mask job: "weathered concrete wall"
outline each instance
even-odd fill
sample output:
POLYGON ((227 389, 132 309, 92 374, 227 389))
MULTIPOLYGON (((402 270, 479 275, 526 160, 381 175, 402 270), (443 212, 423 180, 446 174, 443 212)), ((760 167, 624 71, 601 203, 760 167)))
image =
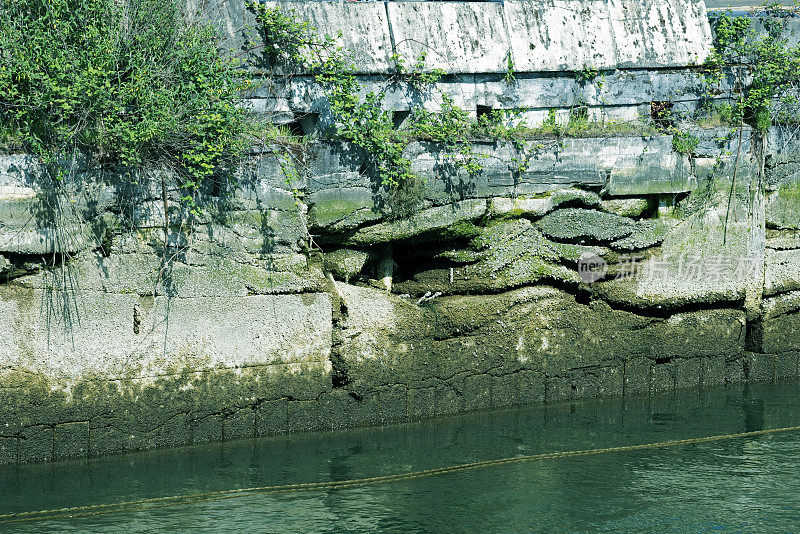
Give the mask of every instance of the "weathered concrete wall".
MULTIPOLYGON (((796 223, 785 218, 768 230, 761 312, 754 315, 744 304, 755 273, 738 271, 734 261, 747 257, 752 227, 747 212, 748 155, 743 156, 730 212, 726 210, 736 142, 726 130, 696 131, 702 142, 691 156, 674 153, 670 136, 539 141, 520 147, 483 143, 473 147, 486 161, 482 172, 470 175, 455 171, 441 147, 425 143, 410 144, 408 155, 425 182, 415 214, 396 220, 384 192, 364 170, 363 155, 340 142, 316 142, 304 147, 296 181, 287 185, 277 152, 256 153, 240 171, 236 187, 226 197, 207 196, 208 221, 184 229, 176 191, 168 192, 169 218, 165 221, 159 186, 132 185, 76 165, 74 176, 50 186, 30 156, 2 156, 0 251, 0 443, 0 462, 36 461, 347 426, 399 422, 472 409, 610 395, 626 395, 798 376, 798 306, 800 247, 796 223), (604 259, 609 277, 590 283, 580 277, 579 264, 585 253, 604 259), (648 276, 613 276, 651 259, 659 268, 648 276), (389 265, 391 292, 379 288, 389 265), (517 165, 524 154, 532 156, 524 172, 517 165), (164 249, 164 223, 169 222, 168 249, 164 249)), ((793 209, 797 145, 775 129, 770 135, 767 181, 786 211, 793 209)))
MULTIPOLYGON (((163 198, 158 173, 127 182, 77 161, 64 181, 48 181, 32 156, 0 156, 0 463, 49 460, 357 425, 388 424, 474 409, 733 384, 749 380, 772 380, 800 374, 800 236, 797 139, 778 127, 769 132, 766 163, 766 250, 753 256, 758 220, 748 202, 754 163, 748 129, 740 149, 730 129, 693 130, 700 142, 691 154, 675 153, 671 135, 535 140, 521 144, 476 142, 472 148, 484 168, 471 174, 460 171, 448 151, 433 143, 411 142, 405 154, 422 181, 406 193, 414 211, 398 218, 398 201, 371 175, 363 153, 344 143, 318 140, 289 148, 295 167, 288 173, 280 146, 252 154, 225 195, 213 188, 200 194, 204 218, 189 225, 176 187, 163 198), (605 278, 586 280, 585 258, 602 261, 605 278)), ((450 73, 440 84, 464 109, 529 107, 531 117, 585 103, 596 118, 629 118, 650 112, 650 101, 671 101, 692 110, 703 89, 690 68, 707 54, 710 36, 702 2, 565 1, 456 4, 443 2, 342 3, 278 2, 269 5, 297 12, 327 34, 343 29, 342 43, 355 52, 367 90, 383 83, 395 51, 412 58, 425 45, 436 50, 428 64, 450 73), (589 68, 603 70, 597 80, 578 80, 573 72, 589 68), (502 80, 511 53, 516 81, 502 80)), ((319 88, 300 75, 285 87, 261 87, 251 104, 287 123, 305 112, 326 113, 319 88)), ((253 16, 238 2, 213 3, 202 12, 220 22, 231 47, 259 68, 258 37, 245 35, 253 16)), ((399 87, 385 99, 388 108, 402 111, 421 96, 399 87)))
MULTIPOLYGON (((366 91, 385 86, 385 78, 396 71, 395 53, 411 66, 423 52, 427 54, 426 69, 441 69, 446 75, 436 87, 453 96, 457 105, 474 112, 479 105, 498 109, 525 109, 524 119, 534 126, 542 123, 550 109, 565 111, 577 104, 589 105, 593 118, 611 120, 633 120, 649 114, 651 101, 670 101, 691 112, 704 92, 690 70, 704 61, 711 49, 711 32, 702 0, 641 1, 573 0, 548 1, 512 0, 504 2, 330 2, 270 1, 263 4, 310 23, 322 35, 338 36, 336 42, 351 53, 366 91), (593 80, 576 78, 575 73, 594 70, 599 76, 593 80), (513 82, 504 81, 505 74, 513 74, 513 82)), ((269 114, 276 122, 292 122, 295 114, 320 113, 324 125, 328 119, 327 105, 319 89, 308 79, 298 75, 285 85, 265 82, 249 102, 254 111, 269 114)), ((270 67, 263 62, 263 48, 253 15, 241 1, 209 4, 202 12, 220 27, 228 47, 257 73, 270 67)), ((384 104, 389 109, 408 110, 414 102, 434 110, 441 104, 436 91, 416 91, 399 86, 390 89, 384 104)))
MULTIPOLYGON (((282 10, 308 22, 322 34, 336 37, 345 50, 352 50, 362 74, 386 74, 394 69, 393 53, 415 59, 425 50, 429 55, 428 68, 440 68, 451 74, 506 73, 508 53, 517 72, 578 71, 589 66, 597 69, 682 67, 703 62, 709 51, 711 37, 704 2, 697 0, 642 1, 624 0, 551 0, 544 2, 525 0, 508 0, 504 2, 333 2, 267 1, 262 5, 282 10)), ((234 49, 249 49, 242 28, 253 25, 254 19, 242 2, 225 2, 223 6, 206 8, 207 16, 218 21, 234 49)))

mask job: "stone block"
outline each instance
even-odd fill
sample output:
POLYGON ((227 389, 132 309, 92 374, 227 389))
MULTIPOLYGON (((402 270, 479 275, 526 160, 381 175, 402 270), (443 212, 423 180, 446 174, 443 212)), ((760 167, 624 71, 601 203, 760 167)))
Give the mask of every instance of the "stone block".
POLYGON ((106 455, 130 451, 145 450, 148 443, 146 439, 140 432, 130 429, 122 430, 112 426, 90 426, 89 455, 93 457, 106 455))
MULTIPOLYGON (((142 446, 148 449, 183 446, 192 444, 195 429, 188 415, 184 413, 178 413, 159 422, 157 426, 151 430, 141 434, 142 446)), ((144 418, 151 415, 144 413, 144 418)), ((215 438, 207 441, 217 441, 215 438)), ((221 431, 219 435, 221 437, 221 431)))
POLYGON ((608 243, 625 237, 631 234, 636 226, 635 222, 628 218, 598 211, 573 208, 557 210, 545 216, 537 222, 537 226, 545 236, 560 241, 566 241, 584 243, 608 243))
POLYGON ((333 429, 357 426, 371 426, 378 423, 378 394, 370 393, 358 398, 343 389, 335 389, 329 393, 321 395, 320 400, 321 408, 333 429))
POLYGON ((482 199, 460 201, 450 205, 429 208, 404 219, 380 223, 358 229, 345 239, 344 243, 358 246, 363 245, 370 245, 406 239, 428 232, 445 229, 459 223, 475 221, 486 213, 486 201, 482 199))
POLYGON ((579 5, 550 4, 513 0, 504 3, 511 47, 516 69, 523 71, 579 71, 589 66, 596 69, 612 69, 624 67, 650 67, 683 66, 690 63, 702 63, 710 49, 711 33, 703 3, 695 1, 661 2, 657 6, 648 2, 584 2, 579 5))
POLYGON ((599 377, 597 373, 598 369, 595 368, 591 369, 578 369, 572 372, 572 399, 583 399, 596 398, 599 393, 599 377))
POLYGON ((365 155, 358 149, 348 144, 335 141, 320 141, 309 146, 307 150, 308 170, 308 181, 307 192, 310 196, 319 191, 340 189, 349 190, 356 188, 371 190, 373 185, 369 176, 358 171, 365 162, 365 155))
POLYGON ((708 387, 723 386, 726 382, 726 357, 722 355, 718 356, 709 356, 701 359, 702 371, 702 387, 708 387))
POLYGON ((18 438, 7 437, 2 437, 0 440, 0 465, 17 463, 18 459, 18 438))
POLYGON ((408 419, 411 421, 429 418, 436 414, 437 394, 441 388, 433 387, 421 387, 419 388, 410 388, 408 391, 408 419))
POLYGON ((748 352, 745 353, 746 360, 747 380, 752 381, 771 381, 775 380, 775 372, 776 356, 773 354, 763 354, 748 352))
POLYGON ((545 375, 540 371, 524 370, 519 372, 519 379, 520 399, 523 404, 540 404, 545 402, 545 393, 546 387, 545 380, 545 375))
POLYGON ((618 397, 623 395, 624 387, 624 374, 622 366, 611 366, 598 369, 598 397, 618 397))
POLYGON ((48 426, 39 426, 37 427, 29 427, 22 430, 20 434, 18 460, 21 463, 49 461, 53 460, 54 435, 53 428, 48 426))
POLYGON ((395 385, 382 388, 378 392, 380 409, 379 421, 384 424, 402 423, 408 420, 409 416, 408 410, 409 392, 407 387, 403 385, 395 385))
POLYGON ((782 352, 775 355, 775 378, 778 379, 796 377, 798 376, 798 353, 793 351, 788 352, 782 352))
MULTIPOLYGON (((278 8, 285 14, 309 23, 310 27, 319 30, 320 35, 329 35, 335 39, 336 44, 352 54, 353 63, 359 73, 388 73, 394 66, 392 58, 392 43, 386 9, 381 3, 371 2, 334 3, 326 2, 282 1, 266 1, 261 4, 268 8, 278 8)), ((416 56, 406 55, 407 62, 412 64, 416 56)))
POLYGON ((192 440, 194 444, 213 443, 223 441, 223 417, 217 414, 213 414, 191 419, 188 424, 192 434, 192 440))
POLYGON ((465 400, 464 404, 464 408, 468 410, 478 410, 491 408, 492 404, 492 376, 487 374, 479 374, 477 375, 469 376, 465 378, 462 392, 465 400))
POLYGON ((328 430, 333 427, 323 411, 319 402, 315 400, 303 401, 291 400, 288 404, 288 428, 290 433, 328 430))
POLYGON ((499 3, 467 3, 443 4, 436 2, 406 2, 399 1, 388 3, 389 20, 397 51, 410 65, 422 54, 435 49, 437 54, 427 54, 426 67, 443 69, 446 73, 471 73, 498 72, 505 66, 509 45, 509 37, 504 22, 504 5, 499 3))
POLYGON ((671 360, 663 363, 653 362, 650 371, 650 394, 672 392, 675 390, 675 363, 671 360))
POLYGON ((767 196, 766 203, 766 223, 768 227, 779 229, 796 229, 800 228, 800 182, 796 180, 792 182, 781 184, 777 192, 772 193, 767 196))
POLYGON ((643 394, 648 394, 650 390, 650 369, 651 365, 650 360, 643 358, 630 359, 625 361, 624 392, 625 396, 643 394))
POLYGON ((445 386, 439 389, 436 401, 436 415, 439 416, 458 413, 464 411, 464 398, 456 392, 453 388, 445 386))
POLYGON ((569 376, 546 376, 546 396, 545 403, 552 403, 570 400, 573 398, 572 378, 569 376))
POLYGON ((493 376, 491 378, 491 403, 493 407, 500 407, 517 405, 523 403, 520 398, 520 378, 519 373, 512 373, 512 374, 493 376))
POLYGON ((697 185, 696 178, 691 172, 691 168, 687 157, 670 151, 665 151, 660 147, 653 152, 643 152, 641 159, 622 161, 610 171, 610 176, 607 193, 615 196, 634 195, 671 194, 693 191, 697 185))
POLYGON ((256 416, 254 408, 246 407, 236 411, 232 414, 226 416, 223 420, 223 441, 239 439, 251 438, 255 437, 256 416))
POLYGON ((89 453, 89 441, 90 437, 88 421, 80 422, 67 423, 56 425, 54 429, 53 450, 53 459, 57 460, 71 458, 87 457, 89 453))
POLYGON ((628 217, 639 217, 653 208, 654 203, 652 198, 622 198, 616 199, 602 200, 601 205, 602 210, 619 216, 628 217))
POLYGON ((310 226, 314 229, 324 228, 330 232, 346 231, 380 219, 381 215, 375 203, 375 194, 370 188, 362 187, 337 188, 319 190, 308 198, 310 226))
POLYGON ((261 403, 255 410, 256 428, 256 437, 284 434, 288 432, 288 399, 279 399, 261 403))
POLYGON ((689 358, 682 358, 673 360, 675 380, 675 386, 677 389, 696 388, 700 387, 702 383, 701 357, 691 357, 689 358))
POLYGON ((732 385, 744 383, 747 379, 745 371, 745 357, 737 355, 738 356, 726 358, 725 365, 725 377, 726 385, 732 385))

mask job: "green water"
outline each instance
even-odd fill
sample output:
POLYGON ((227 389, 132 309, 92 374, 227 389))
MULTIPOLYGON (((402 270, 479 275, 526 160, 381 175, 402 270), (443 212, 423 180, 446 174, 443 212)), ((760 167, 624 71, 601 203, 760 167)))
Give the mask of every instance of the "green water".
MULTIPOLYGON (((0 525, 0 532, 217 532, 239 530, 246 532, 663 532, 800 532, 800 433, 794 432, 654 450, 633 451, 522 463, 361 488, 246 497, 97 516, 0 525)), ((501 457, 634 444, 779 427, 800 425, 800 382, 744 389, 684 392, 668 397, 599 401, 489 412, 384 429, 367 429, 249 441, 70 462, 0 468, 0 514, 265 485, 341 480, 404 472, 501 457)))

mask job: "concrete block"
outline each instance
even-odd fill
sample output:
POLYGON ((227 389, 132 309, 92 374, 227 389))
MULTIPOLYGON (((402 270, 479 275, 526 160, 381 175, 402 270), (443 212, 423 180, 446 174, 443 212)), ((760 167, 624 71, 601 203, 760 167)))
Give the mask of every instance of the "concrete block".
POLYGON ((54 460, 73 458, 87 457, 89 453, 89 421, 68 423, 56 425, 54 429, 53 456, 54 460))
POLYGON ((520 400, 525 404, 540 404, 545 402, 545 375, 540 371, 523 370, 519 372, 519 378, 520 400))
POLYGON ((255 411, 256 427, 256 437, 284 434, 288 432, 288 399, 277 399, 279 400, 266 401, 260 404, 255 411))
POLYGON ((379 399, 380 410, 379 421, 384 424, 400 423, 408 420, 408 400, 409 395, 408 388, 403 385, 394 385, 392 386, 383 388, 379 390, 379 399))
POLYGON ((226 416, 223 420, 223 441, 256 437, 255 436, 256 417, 254 408, 246 407, 236 411, 232 414, 226 416))

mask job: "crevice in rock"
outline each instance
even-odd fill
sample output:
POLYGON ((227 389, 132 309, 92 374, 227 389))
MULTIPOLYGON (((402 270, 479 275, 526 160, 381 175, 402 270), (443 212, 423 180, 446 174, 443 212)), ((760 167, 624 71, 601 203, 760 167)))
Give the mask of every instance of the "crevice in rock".
POLYGON ((31 274, 35 274, 44 269, 59 267, 67 263, 70 259, 70 255, 57 253, 49 254, 28 254, 8 252, 3 252, 0 256, 0 281, 7 281, 19 277, 31 274))
POLYGON ((763 337, 764 329, 763 322, 761 318, 747 321, 745 327, 745 351, 757 353, 761 353, 763 345, 763 337))
POLYGON ((704 311, 727 310, 743 310, 744 303, 743 299, 731 301, 701 302, 663 303, 657 304, 654 302, 651 306, 645 307, 634 304, 608 300, 596 294, 592 294, 592 301, 602 302, 608 305, 612 310, 627 312, 644 318, 659 319, 666 319, 677 314, 704 311))

